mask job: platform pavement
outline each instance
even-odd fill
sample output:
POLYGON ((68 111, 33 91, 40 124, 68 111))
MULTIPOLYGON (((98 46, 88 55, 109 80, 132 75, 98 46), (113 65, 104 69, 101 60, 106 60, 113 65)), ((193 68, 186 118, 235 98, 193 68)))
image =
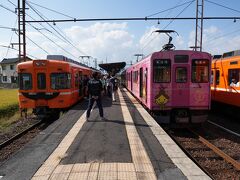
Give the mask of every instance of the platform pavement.
MULTIPOLYGON (((84 107, 86 108, 86 101, 76 107, 81 107, 78 112, 74 111, 76 117, 72 116, 71 110, 63 117, 54 123, 52 128, 60 127, 64 126, 64 121, 69 123, 68 128, 59 130, 59 134, 53 131, 49 131, 49 136, 42 137, 42 144, 49 148, 46 154, 40 152, 40 159, 35 163, 29 163, 28 152, 22 153, 22 158, 18 157, 24 149, 17 153, 13 158, 15 163, 10 160, 0 167, 0 176, 6 174, 1 180, 18 178, 23 179, 62 179, 209 179, 180 149, 168 136, 164 131, 131 95, 124 89, 118 91, 117 101, 113 102, 108 98, 103 98, 104 114, 106 121, 100 121, 97 108, 93 109, 89 122, 86 123, 84 107), (22 173, 16 173, 12 177, 6 169, 8 165, 13 168, 12 172, 17 171, 22 171, 22 173), (25 168, 26 173, 24 173, 24 168, 15 166, 18 165, 26 166, 25 168), (53 135, 57 135, 56 141, 54 141, 53 135), (26 170, 32 164, 31 170, 26 170), (28 158, 28 162, 23 160, 28 158)), ((37 146, 36 142, 40 140, 38 136, 32 143, 37 146)), ((32 157, 37 150, 32 149, 32 157)))

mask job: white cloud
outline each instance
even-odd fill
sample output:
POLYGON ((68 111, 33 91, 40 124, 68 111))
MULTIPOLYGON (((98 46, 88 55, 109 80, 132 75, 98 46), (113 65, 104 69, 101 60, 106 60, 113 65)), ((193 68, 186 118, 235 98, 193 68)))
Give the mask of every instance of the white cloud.
MULTIPOLYGON (((169 41, 169 37, 164 34, 151 33, 158 28, 154 26, 146 28, 146 30, 142 36, 138 39, 128 31, 128 23, 96 23, 88 26, 73 26, 63 30, 70 41, 77 47, 87 55, 98 58, 98 62, 105 62, 106 58, 109 62, 126 61, 130 62, 137 58, 132 55, 139 53, 147 55, 155 51, 160 51, 163 45, 169 41)), ((212 26, 204 29, 203 40, 203 50, 213 54, 221 54, 224 52, 240 49, 240 35, 236 34, 231 36, 221 36, 225 33, 215 26, 212 26)), ((38 32, 27 32, 27 36, 48 52, 51 54, 61 54, 71 58, 76 59, 62 49, 63 48, 72 54, 77 57, 84 54, 80 52, 70 45, 57 38, 50 32, 44 30, 40 31, 51 39, 62 48, 58 47, 38 32)), ((193 30, 186 39, 180 35, 172 34, 173 39, 172 43, 176 46, 176 49, 189 49, 189 47, 194 45, 195 37, 195 33, 193 30)), ((39 58, 46 58, 46 53, 28 40, 27 41, 27 53, 35 56, 39 58)), ((17 57, 18 51, 9 50, 8 57, 17 57)), ((0 57, 4 58, 6 54, 6 49, 3 49, 0 53, 0 57)), ((9 43, 2 40, 2 44, 7 44, 9 43)))
MULTIPOLYGON (((226 33, 226 32, 220 29, 215 26, 211 26, 209 27, 204 29, 203 34, 203 51, 209 52, 209 53, 213 55, 218 54, 222 54, 225 52, 231 51, 235 50, 240 49, 240 35, 233 36, 235 35, 231 33, 226 33)), ((189 35, 188 46, 189 47, 194 45, 195 43, 195 31, 191 31, 189 35)))
POLYGON ((236 36, 235 35, 231 33, 226 33, 226 32, 221 30, 214 26, 212 26, 204 30, 203 41, 203 50, 208 52, 214 55, 215 54, 222 54, 225 52, 231 51, 235 50, 240 49, 240 36, 238 32, 236 36))
MULTIPOLYGON (((95 58, 96 57, 98 58, 98 62, 105 61, 106 57, 108 60, 108 62, 124 61, 135 50, 135 46, 133 42, 134 36, 127 31, 127 23, 96 23, 87 27, 79 26, 73 26, 64 30, 66 36, 69 40, 71 42, 83 52, 84 54, 80 52, 70 45, 62 41, 54 36, 50 32, 44 31, 45 35, 47 36, 60 46, 63 48, 57 46, 47 39, 44 36, 37 32, 27 32, 28 37, 30 38, 50 54, 61 54, 71 58, 76 59, 67 53, 62 49, 64 49, 72 54, 77 57, 81 55, 89 55, 95 58)), ((46 58, 47 54, 29 41, 28 42, 27 51, 31 54, 37 57, 42 58, 46 58)))

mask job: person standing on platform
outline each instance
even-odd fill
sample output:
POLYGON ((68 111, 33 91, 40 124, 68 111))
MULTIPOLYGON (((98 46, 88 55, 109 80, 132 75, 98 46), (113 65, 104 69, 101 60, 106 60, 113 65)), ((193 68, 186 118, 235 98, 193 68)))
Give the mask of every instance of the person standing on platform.
POLYGON ((116 101, 115 97, 115 93, 118 87, 117 88, 118 81, 116 77, 114 76, 113 75, 110 79, 111 89, 112 97, 112 101, 116 102, 114 101, 116 101))
POLYGON ((102 84, 99 78, 98 72, 94 72, 92 75, 93 78, 88 81, 87 89, 88 89, 89 96, 89 100, 87 112, 86 118, 88 122, 90 115, 94 102, 96 101, 98 107, 101 120, 104 120, 103 114, 103 110, 101 98, 102 94, 102 84))
POLYGON ((83 78, 83 89, 84 99, 87 99, 88 97, 87 88, 87 84, 89 80, 88 76, 86 75, 84 75, 83 78))
POLYGON ((111 92, 111 88, 110 79, 110 75, 108 75, 106 79, 106 92, 109 98, 110 97, 111 98, 112 97, 111 92))

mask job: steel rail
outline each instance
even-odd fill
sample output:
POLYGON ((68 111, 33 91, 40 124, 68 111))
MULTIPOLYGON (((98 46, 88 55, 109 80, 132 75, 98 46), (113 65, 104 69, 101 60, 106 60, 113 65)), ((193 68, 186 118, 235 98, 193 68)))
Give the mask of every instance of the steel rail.
POLYGON ((212 150, 221 157, 225 160, 230 163, 239 171, 240 169, 240 163, 229 156, 217 147, 201 136, 196 132, 195 132, 192 130, 190 130, 191 132, 197 136, 198 136, 199 141, 200 141, 204 144, 209 148, 212 150))
POLYGON ((217 126, 218 128, 222 129, 227 132, 229 133, 237 136, 240 137, 240 134, 237 133, 228 129, 223 127, 224 126, 220 126, 220 125, 213 122, 209 120, 206 122, 208 122, 213 125, 217 126))
POLYGON ((165 131, 178 146, 196 165, 205 173, 212 179, 214 179, 214 178, 211 173, 206 170, 203 166, 201 166, 199 162, 182 146, 180 142, 178 142, 178 140, 170 133, 168 128, 166 126, 164 129, 165 131))
POLYGON ((28 128, 19 133, 7 140, 0 144, 0 150, 1 150, 5 147, 10 144, 15 140, 18 139, 24 135, 31 130, 43 123, 43 121, 40 121, 34 124, 28 128))

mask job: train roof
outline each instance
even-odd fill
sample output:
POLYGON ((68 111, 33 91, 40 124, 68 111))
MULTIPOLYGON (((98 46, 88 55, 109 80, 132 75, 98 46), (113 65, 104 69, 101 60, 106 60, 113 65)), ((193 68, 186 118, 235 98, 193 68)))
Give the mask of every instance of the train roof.
MULTIPOLYGON (((139 63, 140 63, 140 62, 152 57, 153 56, 157 55, 159 53, 164 53, 162 54, 166 53, 170 53, 170 52, 174 54, 177 54, 183 52, 183 53, 186 52, 184 53, 188 52, 189 54, 189 52, 194 53, 198 53, 201 51, 186 50, 168 50, 166 51, 160 51, 154 52, 144 57, 134 64, 130 66, 132 66, 135 65, 139 63)), ((208 53, 208 52, 200 52, 203 53, 211 55, 208 53)))
POLYGON ((82 65, 78 63, 74 63, 70 61, 57 60, 53 59, 35 59, 35 60, 23 62, 19 63, 18 66, 26 65, 30 65, 34 63, 34 61, 47 61, 54 64, 59 63, 65 64, 68 65, 66 64, 73 66, 78 66, 79 68, 79 65, 82 69, 95 70, 96 72, 96 69, 86 66, 82 66, 82 65))
POLYGON ((240 56, 240 50, 234 50, 236 51, 232 51, 224 53, 223 52, 222 58, 226 58, 236 56, 240 56))
POLYGON ((212 58, 212 62, 215 63, 218 61, 227 61, 235 59, 235 56, 237 59, 237 56, 240 56, 240 50, 234 50, 236 51, 232 51, 228 52, 222 54, 224 55, 214 55, 212 58))

